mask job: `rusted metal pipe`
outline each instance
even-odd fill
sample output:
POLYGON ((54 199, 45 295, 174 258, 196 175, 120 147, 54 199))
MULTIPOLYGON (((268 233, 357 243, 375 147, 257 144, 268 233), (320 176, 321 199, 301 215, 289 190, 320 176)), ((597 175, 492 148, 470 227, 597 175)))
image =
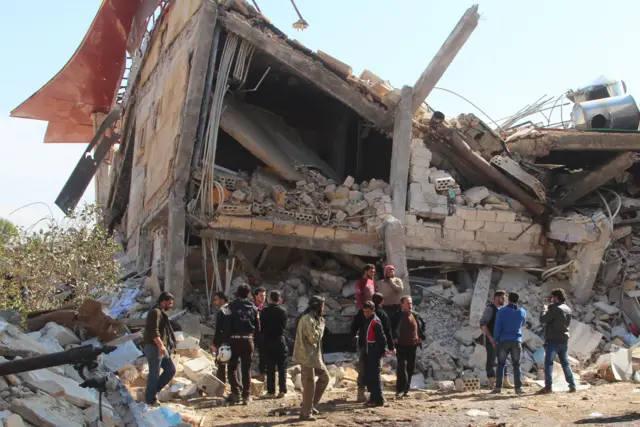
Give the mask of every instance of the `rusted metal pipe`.
POLYGON ((524 205, 528 210, 537 215, 541 215, 545 211, 545 207, 541 202, 537 201, 517 185, 511 181, 479 155, 475 154, 457 131, 444 124, 445 115, 441 112, 435 112, 430 122, 427 135, 436 140, 443 140, 456 150, 458 155, 470 165, 476 169, 512 197, 524 205))

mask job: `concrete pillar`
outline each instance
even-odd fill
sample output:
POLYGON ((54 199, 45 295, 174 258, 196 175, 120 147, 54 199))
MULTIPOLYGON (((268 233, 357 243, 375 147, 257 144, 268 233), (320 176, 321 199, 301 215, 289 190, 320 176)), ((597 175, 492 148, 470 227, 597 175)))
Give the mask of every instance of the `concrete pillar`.
POLYGON ((168 241, 165 268, 165 278, 164 289, 172 293, 175 297, 174 304, 176 308, 182 308, 183 295, 185 275, 185 261, 186 253, 185 234, 186 224, 185 187, 174 187, 169 194, 167 235, 168 241))
POLYGON ((480 267, 478 270, 478 274, 476 282, 473 289, 473 295, 470 310, 469 325, 475 327, 480 327, 479 323, 487 303, 489 295, 489 290, 491 285, 492 267, 480 267))
POLYGON ((578 245, 578 254, 572 265, 572 271, 570 279, 570 283, 575 287, 574 296, 579 303, 586 303, 590 298, 592 294, 592 289, 597 277, 605 251, 611 240, 611 225, 609 219, 600 213, 601 216, 592 218, 600 230, 600 234, 598 238, 595 242, 587 243, 578 245))
POLYGON ((390 183, 392 190, 392 215, 403 223, 406 207, 406 203, 411 147, 412 118, 411 105, 413 93, 412 88, 408 86, 403 86, 401 93, 401 99, 398 105, 394 124, 390 175, 390 183))
POLYGON ((384 247, 386 259, 386 264, 390 264, 395 266, 396 276, 403 280, 406 294, 410 294, 410 288, 409 284, 405 242, 404 241, 404 229, 400 220, 392 216, 388 216, 383 225, 384 247))
MULTIPOLYGON (((97 204, 103 207, 107 206, 110 188, 109 165, 107 162, 111 160, 111 151, 98 166, 97 170, 94 176, 95 192, 95 199, 97 204)), ((92 114, 93 128, 95 134, 107 115, 99 112, 92 114)))

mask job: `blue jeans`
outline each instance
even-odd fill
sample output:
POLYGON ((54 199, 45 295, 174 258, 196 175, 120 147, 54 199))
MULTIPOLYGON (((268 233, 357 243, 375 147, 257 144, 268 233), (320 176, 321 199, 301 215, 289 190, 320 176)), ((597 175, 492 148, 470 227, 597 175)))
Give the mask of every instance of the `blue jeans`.
POLYGON ((546 343, 544 347, 545 349, 545 387, 551 390, 552 384, 553 365, 556 355, 557 354, 565 376, 565 379, 571 388, 575 389, 575 383, 568 357, 568 344, 556 344, 546 343))
POLYGON ((503 384, 503 380, 506 370, 506 359, 510 353, 514 374, 515 389, 518 390, 522 388, 521 367, 522 343, 515 341, 501 341, 497 344, 498 364, 495 389, 501 389, 503 384))
POLYGON ((148 361, 149 372, 147 380, 147 384, 145 394, 145 400, 147 404, 153 404, 157 401, 156 397, 157 393, 163 389, 169 383, 176 373, 176 370, 173 362, 168 354, 161 358, 159 354, 159 348, 155 345, 146 344, 144 348, 144 353, 148 361), (162 367, 162 374, 160 374, 160 370, 162 367))

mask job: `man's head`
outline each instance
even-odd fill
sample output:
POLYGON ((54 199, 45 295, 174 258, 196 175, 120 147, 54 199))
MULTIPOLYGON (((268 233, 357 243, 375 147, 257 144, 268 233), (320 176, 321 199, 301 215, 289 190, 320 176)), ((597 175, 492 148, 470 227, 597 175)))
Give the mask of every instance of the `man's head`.
POLYGON ((162 292, 158 298, 158 305, 160 309, 164 310, 168 310, 172 308, 173 306, 174 301, 174 297, 171 293, 167 292, 162 292))
POLYGON ((279 304, 281 301, 281 295, 279 291, 275 290, 274 290, 270 292, 269 299, 269 303, 275 305, 275 304, 279 304))
POLYGON ((497 306, 499 307, 504 305, 505 301, 506 292, 502 290, 497 290, 494 292, 493 299, 493 303, 497 306))
POLYGON ((391 279, 395 277, 395 267, 392 265, 388 265, 384 267, 384 274, 385 278, 391 279))
POLYGON ((245 284, 241 284, 238 288, 236 294, 237 298, 242 299, 247 299, 251 293, 251 289, 249 285, 245 284))
POLYGON ((405 312, 411 312, 413 307, 413 304, 412 299, 410 296, 406 295, 401 298, 400 302, 401 310, 405 312))
POLYGON ((213 301, 216 306, 218 308, 228 303, 228 297, 224 292, 220 291, 214 294, 213 301))
POLYGON ((366 301, 363 306, 363 311, 364 315, 367 319, 372 317, 374 315, 375 311, 375 306, 373 302, 374 301, 366 301))
POLYGON ((563 304, 566 300, 566 294, 565 290, 561 288, 556 288, 558 289, 554 289, 551 293, 552 298, 552 302, 555 304, 563 304))
POLYGON ((375 266, 371 264, 368 264, 364 266, 363 271, 363 275, 362 277, 366 279, 373 279, 375 275, 375 266))
POLYGON ((376 308, 380 307, 383 302, 384 297, 383 296, 381 293, 377 292, 373 294, 371 300, 374 304, 376 308))
POLYGON ((508 300, 510 304, 517 304, 519 300, 519 294, 515 292, 510 292, 508 296, 508 300))
POLYGON ((254 290, 253 294, 254 298, 254 302, 258 305, 262 305, 265 303, 266 297, 266 289, 263 287, 259 287, 254 290))
POLYGON ((309 301, 308 310, 318 317, 321 317, 324 309, 324 301, 325 301, 323 297, 315 295, 311 297, 309 301))

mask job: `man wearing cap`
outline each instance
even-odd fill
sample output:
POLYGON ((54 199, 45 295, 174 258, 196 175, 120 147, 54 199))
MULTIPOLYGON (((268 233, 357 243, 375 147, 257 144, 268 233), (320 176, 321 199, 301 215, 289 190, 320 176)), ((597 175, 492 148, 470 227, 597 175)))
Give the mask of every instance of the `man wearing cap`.
POLYGON ((174 376, 176 371, 174 364, 170 357, 171 351, 175 349, 175 336, 166 311, 173 307, 174 298, 169 292, 162 292, 157 300, 157 304, 152 307, 147 314, 146 323, 143 337, 144 349, 144 353, 148 361, 149 372, 145 394, 145 400, 148 405, 155 405, 157 401, 156 395, 168 384, 174 376), (162 368, 162 374, 159 373, 162 368))
POLYGON ((316 408, 329 382, 329 374, 322 357, 322 340, 326 323, 323 317, 324 298, 317 296, 312 296, 309 302, 309 306, 300 320, 297 327, 293 356, 293 363, 301 364, 301 370, 303 393, 303 400, 300 415, 300 419, 304 421, 312 421, 317 419, 313 416, 319 414, 316 408), (316 383, 315 376, 319 377, 316 383))
POLYGON ((382 307, 390 318, 392 319, 396 312, 400 310, 400 300, 403 296, 404 286, 402 280, 395 276, 395 267, 392 265, 388 265, 384 267, 384 279, 377 283, 377 290, 383 295, 383 305, 382 307))

